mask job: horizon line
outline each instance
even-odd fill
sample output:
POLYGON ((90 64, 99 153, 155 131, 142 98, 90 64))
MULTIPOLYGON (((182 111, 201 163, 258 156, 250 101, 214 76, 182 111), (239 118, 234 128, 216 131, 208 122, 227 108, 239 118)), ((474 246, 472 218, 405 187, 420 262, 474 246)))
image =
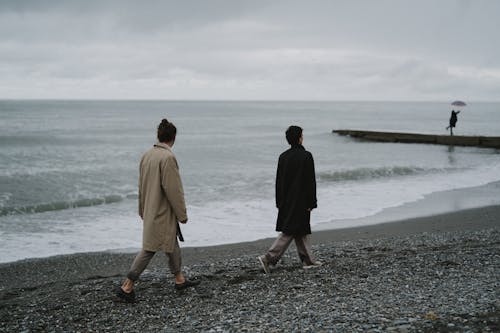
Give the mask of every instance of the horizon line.
MULTIPOLYGON (((73 102, 86 101, 90 102, 94 101, 99 102, 310 102, 308 103, 315 102, 319 103, 326 102, 351 103, 359 102, 366 103, 374 102, 379 103, 448 103, 448 101, 439 100, 388 100, 380 99, 352 100, 347 99, 343 100, 339 99, 335 100, 305 99, 164 99, 126 98, 121 99, 117 98, 0 98, 0 101, 50 101, 73 102)), ((499 103, 500 100, 472 100, 472 103, 499 103)), ((453 101, 457 99, 451 99, 449 101, 453 101)), ((471 101, 467 101, 467 103, 471 103, 471 101)))

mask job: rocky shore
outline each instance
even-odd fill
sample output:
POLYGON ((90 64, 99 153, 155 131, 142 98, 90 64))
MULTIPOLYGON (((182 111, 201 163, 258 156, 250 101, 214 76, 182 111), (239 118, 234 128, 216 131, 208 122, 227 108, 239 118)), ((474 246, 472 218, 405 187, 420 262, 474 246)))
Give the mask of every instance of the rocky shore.
POLYGON ((256 259, 270 244, 269 240, 254 243, 185 250, 186 274, 201 281, 200 286, 182 291, 174 291, 172 278, 168 274, 165 256, 159 253, 136 287, 138 298, 135 304, 121 303, 114 295, 114 289, 121 283, 123 275, 133 259, 134 254, 102 253, 81 254, 23 261, 0 265, 0 332, 287 332, 293 331, 308 332, 500 332, 500 208, 495 206, 410 221, 413 228, 405 228, 405 222, 376 227, 358 228, 350 232, 338 231, 315 233, 314 254, 325 263, 321 268, 303 270, 292 246, 270 275, 264 275, 256 259))

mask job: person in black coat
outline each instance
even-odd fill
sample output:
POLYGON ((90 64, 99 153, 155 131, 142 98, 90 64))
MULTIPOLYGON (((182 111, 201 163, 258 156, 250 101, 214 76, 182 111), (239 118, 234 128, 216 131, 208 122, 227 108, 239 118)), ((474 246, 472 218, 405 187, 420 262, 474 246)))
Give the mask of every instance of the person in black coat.
POLYGON ((270 273, 269 265, 276 265, 290 244, 294 239, 300 259, 305 269, 322 265, 322 263, 313 259, 309 239, 311 233, 310 220, 311 211, 317 206, 315 173, 313 155, 302 146, 303 140, 302 128, 295 126, 290 126, 286 132, 286 138, 291 147, 280 155, 278 163, 276 178, 276 204, 278 211, 276 230, 281 233, 266 254, 258 257, 265 273, 270 273))
POLYGON ((449 122, 449 126, 445 129, 450 129, 450 135, 453 136, 453 129, 456 125, 458 119, 457 116, 460 111, 456 111, 452 110, 449 122))

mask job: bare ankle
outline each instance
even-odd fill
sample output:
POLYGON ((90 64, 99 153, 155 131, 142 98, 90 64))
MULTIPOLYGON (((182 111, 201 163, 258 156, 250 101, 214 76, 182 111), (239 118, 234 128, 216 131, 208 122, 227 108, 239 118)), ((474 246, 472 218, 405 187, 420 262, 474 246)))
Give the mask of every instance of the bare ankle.
POLYGON ((181 284, 185 282, 185 278, 183 274, 181 273, 179 273, 175 275, 175 280, 176 284, 181 284))
POLYGON ((121 287, 124 292, 128 293, 132 292, 134 283, 133 281, 127 278, 123 283, 121 287))

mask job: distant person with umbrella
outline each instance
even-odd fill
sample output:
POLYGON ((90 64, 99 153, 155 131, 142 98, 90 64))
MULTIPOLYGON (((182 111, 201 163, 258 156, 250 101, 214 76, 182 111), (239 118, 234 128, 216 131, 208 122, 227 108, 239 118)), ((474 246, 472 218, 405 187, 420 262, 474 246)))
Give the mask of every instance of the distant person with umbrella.
MULTIPOLYGON (((449 126, 445 128, 448 129, 446 130, 450 129, 450 135, 453 136, 453 128, 457 126, 456 125, 458 119, 457 116, 459 112, 460 114, 460 110, 454 111, 456 110, 452 110, 449 122, 449 126)), ((455 102, 451 103, 452 106, 461 107, 466 106, 466 103, 465 103, 461 101, 453 101, 455 102)))
POLYGON ((456 125, 458 118, 457 119, 457 114, 461 112, 459 111, 452 110, 449 122, 449 126, 445 128, 448 129, 446 130, 450 129, 450 135, 453 136, 453 129, 456 125))

